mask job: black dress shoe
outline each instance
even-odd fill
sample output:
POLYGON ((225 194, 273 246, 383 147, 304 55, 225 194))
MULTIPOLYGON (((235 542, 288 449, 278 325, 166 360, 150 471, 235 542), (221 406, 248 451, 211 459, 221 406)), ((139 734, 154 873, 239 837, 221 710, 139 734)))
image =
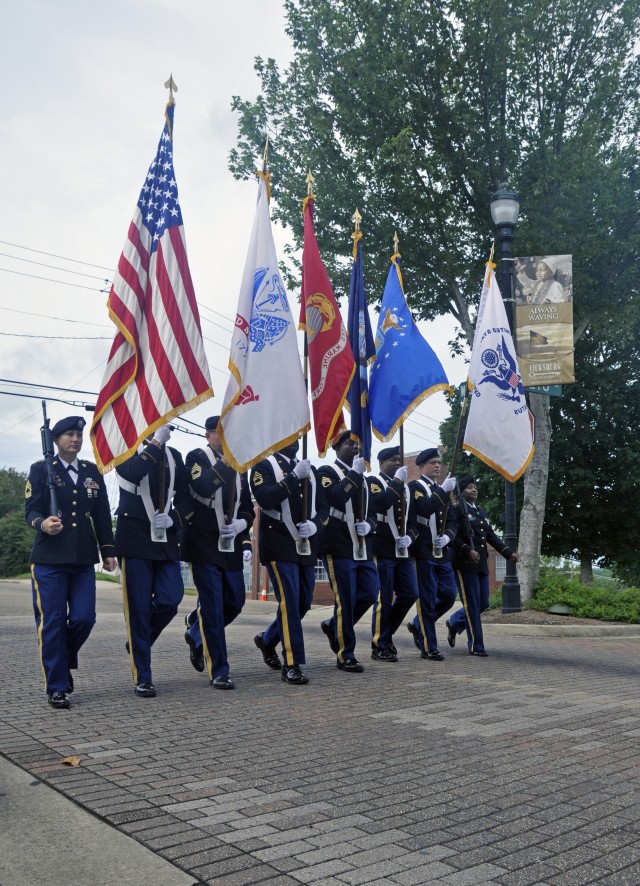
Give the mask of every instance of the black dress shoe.
POLYGON ((151 698, 156 696, 156 692, 155 688, 152 683, 140 683, 135 686, 134 692, 136 696, 144 698, 151 698))
POLYGON ((190 650, 190 661, 192 666, 199 672, 203 672, 205 669, 205 664, 202 645, 198 646, 188 630, 187 630, 184 635, 187 644, 190 650))
POLYGON ((407 628, 410 634, 412 635, 414 644, 419 650, 421 650, 418 627, 411 622, 407 622, 407 628))
POLYGON ((421 658, 434 661, 442 661, 446 658, 437 650, 433 650, 428 652, 421 652, 421 658))
POLYGON ((68 679, 67 694, 69 694, 73 693, 74 689, 74 683, 73 676, 70 669, 68 671, 68 679))
POLYGON ((474 656, 481 657, 488 657, 489 654, 485 651, 481 651, 470 651, 470 654, 474 656))
POLYGON ((328 639, 330 647, 333 653, 337 655, 339 650, 339 646, 335 637, 335 633, 332 629, 329 621, 321 621, 321 629, 328 639))
POLYGON ((396 656, 396 659, 398 654, 397 649, 394 644, 390 641, 388 648, 392 655, 396 656))
POLYGON ((130 645, 128 639, 125 643, 125 648, 128 654, 130 654, 130 645))
POLYGON ((282 666, 281 677, 282 681, 286 682, 292 685, 303 685, 309 683, 309 678, 301 670, 300 665, 293 665, 291 668, 284 665, 282 666))
POLYGON ((212 686, 217 689, 226 690, 230 690, 235 688, 235 684, 229 675, 220 675, 222 676, 215 677, 212 681, 212 686))
POLYGON ((397 662, 398 660, 397 654, 394 654, 391 650, 391 648, 383 649, 376 647, 371 650, 371 657, 372 659, 384 662, 397 662))
POLYGON ((364 671, 363 665, 356 659, 352 658, 353 659, 348 659, 343 662, 337 661, 337 668, 344 671, 352 673, 360 673, 364 671))
POLYGON ((258 649, 261 651, 264 662, 270 668, 274 670, 282 670, 282 664, 276 651, 272 648, 267 646, 263 641, 263 634, 261 633, 254 637, 254 642, 258 649))
POLYGON ((65 709, 70 707, 70 701, 67 696, 67 693, 62 691, 56 691, 48 695, 48 702, 54 709, 65 709))
POLYGON ((452 627, 449 620, 445 622, 447 630, 447 641, 451 648, 455 647, 457 635, 457 632, 452 627))

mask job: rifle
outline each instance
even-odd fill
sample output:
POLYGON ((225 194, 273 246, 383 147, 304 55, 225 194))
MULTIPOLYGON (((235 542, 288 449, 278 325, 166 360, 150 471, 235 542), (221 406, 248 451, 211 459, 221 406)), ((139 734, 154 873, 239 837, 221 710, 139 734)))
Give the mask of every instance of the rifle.
POLYGON ((46 409, 46 401, 42 400, 43 418, 43 425, 41 429, 42 450, 46 466, 47 480, 47 485, 49 492, 49 506, 50 516, 59 516, 54 470, 52 463, 54 456, 53 440, 50 428, 50 420, 47 416, 46 409))

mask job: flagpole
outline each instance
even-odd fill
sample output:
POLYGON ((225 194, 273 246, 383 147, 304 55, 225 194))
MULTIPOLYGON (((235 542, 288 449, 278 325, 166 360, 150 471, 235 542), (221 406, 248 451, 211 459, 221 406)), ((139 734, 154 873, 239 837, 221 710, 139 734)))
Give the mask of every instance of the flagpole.
MULTIPOLYGON (((462 403, 461 411, 454 448, 453 455, 449 468, 449 472, 453 478, 456 475, 457 463, 462 446, 463 436, 466 417, 469 401, 469 395, 468 387, 465 385, 464 397, 462 403)), ((440 534, 444 533, 448 517, 451 501, 450 497, 448 497, 443 510, 440 527, 440 534)), ((433 550, 433 554, 434 558, 439 559, 443 557, 443 553, 442 548, 436 548, 434 543, 433 550)), ((456 492, 459 499, 461 494, 456 480, 456 492)))
MULTIPOLYGON (((360 229, 362 217, 357 208, 351 218, 354 224, 354 232, 352 233, 353 245, 353 258, 354 264, 357 260, 358 244, 362 236, 360 229)), ((362 483, 359 492, 358 501, 359 499, 358 519, 362 521, 366 521, 366 480, 362 474, 362 483)), ((366 544, 363 536, 358 536, 358 558, 362 560, 366 559, 366 544)), ((358 361, 357 370, 358 376, 360 371, 360 355, 358 351, 358 361)), ((351 416, 351 429, 353 432, 353 413, 351 416)), ((361 449, 359 454, 361 458, 363 454, 361 449)), ((364 429, 362 429, 363 433, 363 441, 364 439, 364 429)))
MULTIPOLYGON (((308 397, 309 384, 308 377, 309 359, 307 327, 305 321, 303 344, 303 372, 306 392, 308 397)), ((301 482, 302 484, 302 507, 305 520, 307 519, 308 503, 308 478, 303 478, 301 482)), ((308 539, 301 539, 295 544, 300 555, 310 554, 310 543, 308 539)), ((307 192, 307 199, 312 196, 314 179, 310 167, 306 176, 307 192)), ((308 446, 308 435, 306 431, 302 439, 302 458, 307 460, 308 446)))

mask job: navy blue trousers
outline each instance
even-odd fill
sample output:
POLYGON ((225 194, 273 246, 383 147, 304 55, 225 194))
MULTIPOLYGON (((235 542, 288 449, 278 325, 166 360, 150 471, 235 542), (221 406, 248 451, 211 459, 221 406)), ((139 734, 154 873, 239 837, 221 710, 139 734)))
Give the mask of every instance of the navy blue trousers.
POLYGON ((124 613, 130 647, 130 658, 134 683, 152 682, 151 667, 151 647, 176 614, 184 593, 179 561, 142 559, 123 557, 121 563, 124 613))
POLYGON ((483 634, 481 620, 481 612, 488 608, 489 602, 489 575, 467 572, 456 571, 455 575, 464 611, 467 636, 467 644, 470 652, 480 652, 485 651, 483 639, 483 634))
POLYGON ((281 561, 272 561, 267 564, 267 569, 278 604, 277 616, 263 634, 263 641, 267 647, 275 649, 279 641, 282 645, 284 664, 288 667, 305 664, 305 656, 302 626, 302 619, 311 606, 315 581, 315 566, 303 566, 296 563, 281 561))
POLYGON ((376 601, 379 590, 379 577, 374 561, 355 561, 349 558, 335 558, 330 555, 324 555, 323 560, 336 601, 330 624, 339 647, 337 657, 340 663, 355 658, 356 639, 354 626, 376 601))
POLYGON ((386 559, 379 558, 376 562, 380 585, 378 597, 374 604, 372 619, 372 644, 373 648, 387 649, 392 643, 393 635, 399 628, 418 596, 418 588, 415 568, 411 559, 386 559))
POLYGON ((78 667, 78 652, 89 636, 96 620, 96 595, 95 572, 93 565, 52 565, 32 564, 32 586, 33 602, 45 687, 48 694, 68 690, 68 671, 78 667))
POLYGON ((411 623, 417 628, 420 647, 423 652, 429 652, 438 650, 435 624, 440 617, 451 608, 456 599, 457 591, 453 569, 449 562, 439 562, 428 559, 415 560, 419 593, 417 604, 417 613, 411 623))
POLYGON ((198 617, 188 630, 198 646, 203 646, 206 665, 210 679, 229 674, 225 633, 225 627, 233 621, 241 612, 245 602, 244 576, 242 570, 234 571, 226 571, 212 564, 192 563, 192 571, 196 588, 198 592, 198 617))

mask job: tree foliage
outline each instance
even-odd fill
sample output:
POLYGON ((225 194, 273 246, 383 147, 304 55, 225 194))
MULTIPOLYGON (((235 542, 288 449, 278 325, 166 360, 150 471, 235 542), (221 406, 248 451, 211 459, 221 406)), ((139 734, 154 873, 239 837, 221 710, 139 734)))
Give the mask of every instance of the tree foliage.
POLYGON ((33 531, 24 521, 24 492, 27 475, 10 468, 1 468, 0 473, 0 577, 10 577, 29 570, 29 557, 33 541, 33 531))

